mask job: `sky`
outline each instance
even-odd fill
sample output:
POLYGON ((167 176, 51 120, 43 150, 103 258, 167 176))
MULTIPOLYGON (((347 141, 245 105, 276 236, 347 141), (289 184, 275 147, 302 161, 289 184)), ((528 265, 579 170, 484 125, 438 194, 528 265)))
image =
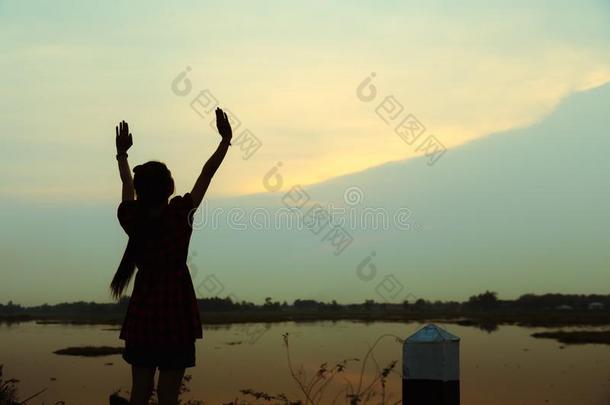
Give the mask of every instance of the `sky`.
MULTIPOLYGON (((71 230, 62 214, 32 225, 37 235, 14 235, 25 206, 37 211, 42 207, 79 213, 81 219, 101 208, 110 215, 102 221, 114 221, 113 210, 120 197, 120 183, 114 155, 114 127, 119 120, 129 121, 135 144, 129 152, 131 166, 153 159, 166 162, 175 176, 177 193, 187 192, 220 138, 190 103, 206 89, 241 122, 236 135, 248 129, 262 144, 250 157, 234 146, 208 191, 210 198, 232 198, 266 191, 262 177, 278 162, 292 183, 311 185, 390 162, 422 155, 403 142, 374 111, 382 97, 392 96, 449 150, 503 131, 530 126, 550 114, 566 96, 610 82, 610 5, 605 1, 507 1, 503 2, 315 1, 138 2, 0 1, 0 79, 3 96, 0 100, 0 169, 1 209, 14 220, 0 230, 8 281, 1 294, 29 304, 77 299, 107 300, 103 265, 90 274, 80 272, 84 266, 81 233, 71 230), (373 72, 378 98, 370 104, 357 97, 357 87, 373 72), (188 66, 189 94, 179 95, 172 84, 188 66), (58 274, 74 281, 57 288, 42 288, 56 280, 58 274), (49 252, 37 260, 32 241, 49 252), (36 267, 35 276, 20 269, 36 267)), ((98 258, 112 271, 114 257, 106 258, 112 247, 122 251, 123 235, 111 240, 92 231, 90 242, 109 247, 98 258)), ((259 298, 259 294, 240 287, 240 296, 259 298)), ((339 298, 358 300, 365 296, 347 293, 339 298)), ((469 292, 464 290, 451 297, 464 297, 469 292)), ((274 278, 273 270, 264 276, 274 278)))

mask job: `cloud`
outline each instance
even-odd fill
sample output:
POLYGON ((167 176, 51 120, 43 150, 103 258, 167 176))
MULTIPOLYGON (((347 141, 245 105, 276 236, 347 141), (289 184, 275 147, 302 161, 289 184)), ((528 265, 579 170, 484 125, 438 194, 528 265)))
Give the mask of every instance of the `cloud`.
POLYGON ((238 8, 222 3, 189 3, 178 9, 160 4, 143 10, 135 4, 121 5, 118 10, 102 6, 70 5, 61 1, 35 10, 51 13, 45 20, 25 5, 7 4, 0 34, 11 34, 18 39, 5 45, 0 75, 6 83, 0 106, 0 128, 5 144, 3 158, 23 163, 4 185, 27 198, 29 190, 73 190, 73 164, 70 159, 56 159, 58 149, 70 150, 71 156, 87 156, 88 166, 80 184, 80 198, 106 198, 86 185, 86 179, 96 177, 102 182, 96 190, 110 190, 117 185, 114 176, 104 174, 113 169, 112 128, 117 120, 128 119, 137 130, 132 159, 137 162, 154 158, 169 161, 179 183, 186 191, 215 145, 216 133, 190 109, 188 98, 181 99, 170 93, 170 82, 181 69, 190 64, 195 90, 210 88, 265 145, 255 157, 244 162, 235 147, 213 184, 214 195, 235 195, 263 190, 260 178, 275 162, 282 161, 294 182, 313 183, 389 161, 417 156, 414 148, 406 146, 374 112, 375 106, 361 103, 355 96, 355 88, 370 72, 377 72, 376 84, 382 96, 393 94, 409 113, 416 115, 447 147, 454 147, 500 130, 528 125, 543 118, 566 94, 610 80, 610 66, 608 9, 596 1, 580 4, 540 2, 505 4, 470 1, 457 5, 417 4, 410 2, 384 2, 377 5, 355 2, 271 2, 263 6, 243 1, 238 8), (56 177, 35 179, 42 168, 55 167, 56 177), (53 136, 53 148, 44 141, 53 136))

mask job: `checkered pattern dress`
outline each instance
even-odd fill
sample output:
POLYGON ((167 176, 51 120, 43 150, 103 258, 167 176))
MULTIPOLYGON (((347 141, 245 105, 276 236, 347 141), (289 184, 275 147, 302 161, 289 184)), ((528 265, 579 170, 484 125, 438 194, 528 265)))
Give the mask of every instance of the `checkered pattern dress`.
POLYGON ((134 244, 133 255, 137 268, 134 286, 120 334, 120 338, 131 344, 160 345, 182 344, 191 342, 202 337, 202 327, 194 289, 187 264, 188 247, 192 231, 193 201, 189 192, 184 195, 172 198, 159 217, 148 221, 138 221, 139 204, 137 200, 120 202, 117 213, 119 222, 134 244))

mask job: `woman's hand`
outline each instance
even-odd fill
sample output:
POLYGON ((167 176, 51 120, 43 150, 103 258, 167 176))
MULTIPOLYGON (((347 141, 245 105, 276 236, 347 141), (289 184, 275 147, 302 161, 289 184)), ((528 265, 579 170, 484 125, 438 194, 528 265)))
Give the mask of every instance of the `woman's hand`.
POLYGON ((119 123, 119 126, 115 127, 116 131, 116 142, 117 154, 127 153, 127 150, 133 145, 132 135, 129 131, 129 127, 127 122, 123 121, 119 123))
POLYGON ((127 151, 133 144, 131 132, 130 134, 127 122, 123 121, 116 127, 116 138, 117 158, 120 176, 122 181, 122 201, 129 201, 134 199, 135 193, 131 172, 127 158, 127 151))
POLYGON ((216 121, 218 130, 223 140, 230 141, 232 137, 232 131, 227 115, 220 107, 215 110, 216 114, 216 121))
POLYGON ((226 113, 222 109, 218 108, 215 110, 216 114, 216 121, 217 127, 222 139, 216 150, 204 165, 201 173, 198 177, 192 190, 191 195, 195 209, 199 206, 203 199, 214 175, 224 158, 228 150, 232 136, 232 130, 226 113))

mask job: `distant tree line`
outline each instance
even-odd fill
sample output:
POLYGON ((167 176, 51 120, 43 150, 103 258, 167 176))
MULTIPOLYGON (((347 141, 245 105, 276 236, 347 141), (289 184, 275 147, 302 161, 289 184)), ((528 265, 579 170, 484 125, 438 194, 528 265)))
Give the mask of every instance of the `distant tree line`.
MULTIPOLYGON (((244 301, 235 301, 229 297, 222 298, 217 297, 198 299, 198 304, 201 311, 214 312, 243 311, 349 311, 402 311, 430 313, 455 313, 479 311, 535 311, 555 309, 589 310, 591 304, 610 310, 610 295, 542 294, 544 295, 526 294, 515 300, 499 300, 496 292, 487 291, 473 296, 464 302, 450 301, 429 301, 421 298, 412 302, 406 301, 402 303, 386 303, 368 299, 360 303, 350 304, 340 304, 335 300, 326 302, 309 299, 296 299, 292 303, 275 301, 270 297, 265 298, 264 303, 260 304, 244 301)), ((26 307, 10 301, 6 304, 0 304, 0 316, 50 316, 73 317, 106 317, 110 318, 122 315, 127 307, 130 297, 125 297, 116 303, 76 302, 51 305, 46 304, 26 307)))

